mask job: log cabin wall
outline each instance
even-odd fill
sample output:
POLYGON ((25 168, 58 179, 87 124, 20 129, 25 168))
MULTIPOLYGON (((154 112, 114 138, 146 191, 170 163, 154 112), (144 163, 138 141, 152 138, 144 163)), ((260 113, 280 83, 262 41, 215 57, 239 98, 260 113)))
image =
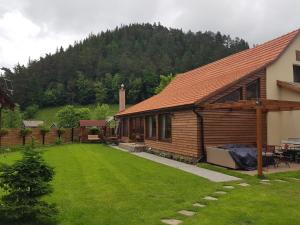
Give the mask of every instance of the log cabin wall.
MULTIPOLYGON (((199 109, 196 111, 201 114, 203 117, 204 146, 208 145, 210 146, 217 145, 238 143, 241 144, 256 144, 256 117, 255 110, 207 110, 203 111, 199 109)), ((242 95, 243 99, 246 99, 246 88, 248 84, 257 79, 259 79, 260 83, 260 99, 266 99, 266 74, 265 69, 251 75, 237 83, 236 84, 220 93, 218 93, 205 101, 205 103, 213 103, 219 99, 229 94, 235 90, 242 88, 242 95)), ((267 143, 267 125, 266 114, 264 114, 263 127, 263 143, 267 143)))

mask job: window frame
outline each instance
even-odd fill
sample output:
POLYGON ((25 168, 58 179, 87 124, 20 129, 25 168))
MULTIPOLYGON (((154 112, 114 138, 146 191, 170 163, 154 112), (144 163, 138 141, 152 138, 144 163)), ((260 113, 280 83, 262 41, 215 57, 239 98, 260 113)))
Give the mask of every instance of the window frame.
POLYGON ((123 118, 122 121, 122 137, 129 137, 128 126, 129 124, 128 123, 129 119, 127 118, 123 118), (126 132, 124 132, 125 130, 126 127, 126 132))
POLYGON ((246 96, 245 95, 246 100, 256 100, 261 98, 261 88, 260 79, 257 79, 247 84, 245 88, 246 96), (257 85, 256 92, 256 98, 252 98, 248 97, 249 90, 248 92, 248 90, 251 86, 255 86, 253 85, 257 85))
POLYGON ((293 82, 296 83, 300 83, 300 70, 300 65, 294 64, 293 67, 293 82), (296 79, 294 78, 296 78, 295 74, 296 76, 295 72, 295 68, 297 68, 299 70, 299 74, 297 74, 299 77, 298 76, 299 81, 295 81, 296 79))
POLYGON ((172 117, 171 113, 163 113, 158 115, 158 139, 159 141, 168 142, 172 142, 172 117), (165 118, 165 123, 164 123, 166 127, 167 125, 167 117, 169 117, 169 123, 170 121, 169 125, 170 125, 169 129, 167 129, 167 127, 164 128, 165 135, 163 136, 166 136, 167 132, 167 130, 169 130, 169 137, 162 137, 162 129, 161 118, 165 117, 166 119, 165 118))
POLYGON ((146 128, 145 126, 146 130, 145 130, 146 132, 145 139, 150 140, 156 140, 157 138, 157 116, 155 115, 150 115, 148 116, 145 117, 146 128), (151 126, 152 134, 153 135, 149 136, 149 119, 152 118, 150 119, 155 121, 153 122, 152 120, 151 126), (153 128, 154 123, 155 125, 153 128), (154 132, 154 136, 153 134, 154 132))
POLYGON ((236 102, 242 100, 243 100, 243 91, 242 87, 240 87, 238 88, 233 91, 229 93, 224 96, 223 96, 215 101, 215 103, 221 103, 232 102, 236 102), (239 92, 239 100, 235 101, 236 100, 230 101, 231 100, 226 101, 226 97, 227 98, 237 92, 238 92, 239 92))

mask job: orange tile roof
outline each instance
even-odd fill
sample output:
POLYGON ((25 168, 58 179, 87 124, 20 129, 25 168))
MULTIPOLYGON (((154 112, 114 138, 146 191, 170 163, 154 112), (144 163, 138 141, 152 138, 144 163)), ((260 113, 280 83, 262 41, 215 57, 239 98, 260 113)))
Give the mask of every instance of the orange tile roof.
POLYGON ((257 46, 232 55, 206 65, 184 73, 178 74, 174 80, 160 93, 149 98, 137 104, 132 106, 116 115, 117 116, 161 109, 187 105, 192 105, 217 91, 218 90, 258 70, 263 68, 272 63, 279 57, 299 33, 300 29, 299 29, 280 37, 257 46))

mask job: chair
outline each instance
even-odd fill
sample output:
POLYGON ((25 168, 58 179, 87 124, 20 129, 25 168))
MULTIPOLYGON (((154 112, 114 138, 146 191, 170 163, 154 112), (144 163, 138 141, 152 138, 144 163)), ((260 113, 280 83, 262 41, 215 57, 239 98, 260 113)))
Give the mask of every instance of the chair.
POLYGON ((287 154, 287 150, 286 150, 287 148, 286 147, 282 148, 282 146, 275 146, 274 155, 274 167, 279 167, 280 164, 283 163, 289 167, 290 167, 290 163, 291 159, 289 154, 287 154))
POLYGON ((300 151, 296 152, 295 156, 295 160, 298 164, 300 161, 300 152, 298 152, 300 151))

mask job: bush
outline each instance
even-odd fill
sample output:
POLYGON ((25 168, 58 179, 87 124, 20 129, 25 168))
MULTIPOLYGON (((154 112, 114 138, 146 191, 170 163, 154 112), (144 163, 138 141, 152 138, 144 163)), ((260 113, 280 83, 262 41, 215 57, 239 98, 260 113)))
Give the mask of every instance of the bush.
POLYGON ((90 119, 90 110, 87 108, 76 108, 73 106, 67 105, 69 106, 66 106, 62 109, 57 112, 58 123, 59 127, 68 128, 73 128, 78 127, 79 123, 79 120, 88 119, 90 119))
POLYGON ((93 127, 89 129, 89 133, 92 135, 96 135, 99 134, 99 129, 95 127, 93 127))
POLYGON ((12 165, 2 165, 0 169, 0 186, 7 194, 1 197, 0 212, 1 221, 5 224, 12 222, 16 224, 33 223, 40 224, 39 221, 43 221, 51 219, 58 212, 54 204, 49 204, 46 202, 41 200, 41 198, 51 193, 52 189, 49 182, 53 179, 54 174, 54 170, 45 163, 39 152, 27 147, 23 153, 23 158, 12 165))
POLYGON ((46 135, 49 131, 50 133, 50 129, 48 127, 42 126, 44 127, 40 127, 40 131, 42 135, 46 135))
POLYGON ((98 104, 95 109, 95 118, 99 120, 101 119, 105 119, 109 116, 110 112, 110 108, 109 105, 105 104, 100 105, 98 104))
POLYGON ((62 140, 60 138, 56 138, 55 143, 57 145, 61 145, 62 144, 62 140))
POLYGON ((24 118, 26 119, 30 119, 34 118, 34 117, 38 111, 39 109, 38 105, 33 105, 29 106, 25 109, 24 114, 24 118))
POLYGON ((20 133, 21 137, 25 137, 32 133, 32 130, 29 128, 22 128, 20 131, 20 133))

